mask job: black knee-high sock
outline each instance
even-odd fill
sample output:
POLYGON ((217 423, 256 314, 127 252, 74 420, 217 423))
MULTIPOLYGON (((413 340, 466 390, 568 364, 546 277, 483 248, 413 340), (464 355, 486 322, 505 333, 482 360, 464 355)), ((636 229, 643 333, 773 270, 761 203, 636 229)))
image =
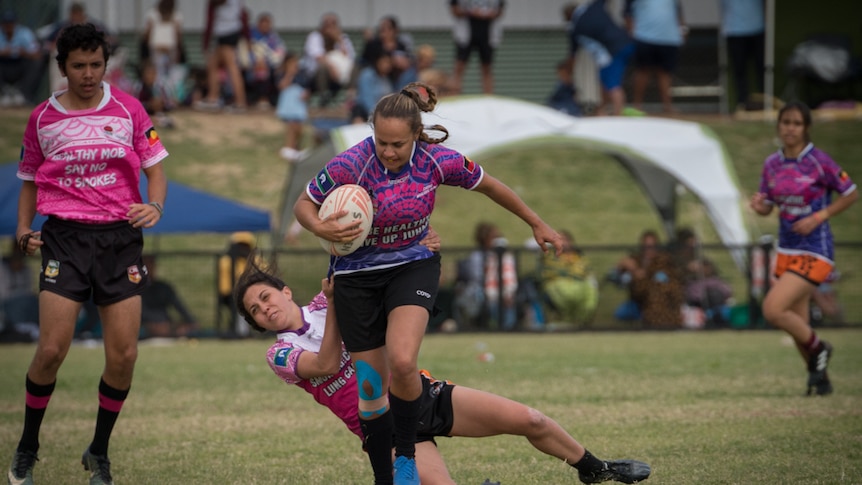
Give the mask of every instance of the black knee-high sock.
POLYGON ((394 438, 395 452, 395 456, 404 456, 412 459, 415 455, 415 446, 418 422, 420 411, 420 399, 416 399, 412 401, 405 401, 390 393, 389 398, 391 409, 394 416, 395 432, 394 438))
POLYGON ((604 469, 604 462, 592 455, 589 451, 585 449, 585 452, 582 458, 576 463, 569 464, 573 467, 585 473, 595 473, 604 469))
POLYGON ((47 406, 55 387, 56 381, 46 385, 40 385, 35 383, 27 376, 25 380, 25 387, 26 391, 25 402, 25 417, 24 428, 17 449, 21 451, 25 450, 38 451, 39 445, 39 434, 41 426, 47 406))
POLYGON ((375 485, 393 484, 392 453, 392 447, 393 419, 392 412, 388 410, 377 419, 367 420, 360 419, 360 425, 364 438, 364 448, 368 455, 375 478, 375 485))
POLYGON ((95 455, 106 455, 111 434, 119 414, 130 389, 123 390, 119 390, 109 386, 102 378, 99 385, 99 406, 94 436, 93 440, 90 446, 90 452, 95 455))

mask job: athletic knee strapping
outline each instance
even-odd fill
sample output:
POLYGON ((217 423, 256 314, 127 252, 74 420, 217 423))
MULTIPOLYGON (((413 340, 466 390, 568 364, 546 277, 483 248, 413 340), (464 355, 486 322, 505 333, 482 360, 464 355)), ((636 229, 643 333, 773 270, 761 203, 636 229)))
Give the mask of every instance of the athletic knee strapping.
POLYGON ((358 406, 361 419, 371 419, 376 415, 382 415, 388 408, 388 397, 386 391, 383 387, 383 380, 379 373, 371 366, 367 363, 363 361, 356 361, 355 363, 357 380, 359 393, 359 401, 358 406))

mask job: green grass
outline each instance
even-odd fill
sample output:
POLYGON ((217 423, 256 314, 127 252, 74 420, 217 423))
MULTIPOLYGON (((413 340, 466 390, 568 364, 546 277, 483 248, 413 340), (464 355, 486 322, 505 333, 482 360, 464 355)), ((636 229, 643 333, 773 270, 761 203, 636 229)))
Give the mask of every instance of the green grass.
MULTIPOLYGON (((855 484, 862 483, 862 337, 858 330, 824 330, 821 335, 835 343, 836 352, 830 369, 837 393, 825 398, 804 398, 805 370, 795 350, 781 332, 627 332, 508 335, 474 334, 426 336, 419 364, 456 383, 494 392, 531 405, 553 418, 596 455, 606 458, 637 458, 651 463, 655 474, 647 483, 666 484, 855 484), (491 364, 476 360, 481 348, 493 352, 496 358, 491 364)), ((264 362, 269 340, 231 341, 179 341, 170 346, 142 345, 132 391, 113 435, 110 452, 117 484, 171 483, 348 484, 370 482, 370 470, 357 438, 302 390, 279 382, 264 362)), ((65 362, 42 429, 40 459, 34 472, 37 483, 80 483, 86 479, 78 459, 92 436, 98 378, 103 362, 102 347, 75 346, 65 362)), ((522 438, 497 437, 484 439, 439 439, 439 446, 456 481, 476 485, 489 477, 506 485, 578 483, 568 466, 536 451, 522 438)), ((31 345, 6 345, 0 353, 0 460, 10 460, 21 431, 23 412, 23 377, 35 347, 31 345)))

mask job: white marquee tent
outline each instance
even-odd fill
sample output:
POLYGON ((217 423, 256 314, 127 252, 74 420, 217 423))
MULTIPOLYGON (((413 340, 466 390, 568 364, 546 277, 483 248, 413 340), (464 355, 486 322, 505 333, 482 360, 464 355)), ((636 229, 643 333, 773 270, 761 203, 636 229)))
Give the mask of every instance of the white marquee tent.
MULTIPOLYGON (((723 244, 730 247, 738 247, 750 243, 750 237, 744 220, 743 203, 734 170, 721 143, 709 128, 697 123, 646 117, 575 118, 543 106, 515 99, 491 96, 443 98, 433 113, 426 113, 424 121, 426 125, 441 124, 449 130, 451 136, 444 144, 476 159, 490 152, 520 150, 550 142, 563 143, 604 153, 619 161, 640 184, 659 214, 668 233, 672 234, 675 226, 676 186, 681 184, 700 199, 723 244)), ((363 124, 345 126, 331 130, 328 141, 295 168, 284 193, 284 210, 279 230, 283 236, 292 220, 292 206, 304 189, 305 185, 331 157, 370 135, 370 126, 363 124)), ((744 251, 732 251, 739 267, 744 267, 744 251)))

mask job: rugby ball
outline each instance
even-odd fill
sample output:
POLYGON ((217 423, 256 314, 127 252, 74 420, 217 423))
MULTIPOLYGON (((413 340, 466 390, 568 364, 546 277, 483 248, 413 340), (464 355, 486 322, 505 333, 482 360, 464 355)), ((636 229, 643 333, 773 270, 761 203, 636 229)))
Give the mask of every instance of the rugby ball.
POLYGON ((359 220, 362 231, 359 236, 349 242, 333 242, 319 237, 321 245, 329 253, 336 256, 344 256, 352 253, 362 246, 370 231, 373 219, 373 207, 371 199, 366 190, 359 185, 348 184, 340 186, 331 192, 324 201, 319 210, 318 216, 322 219, 343 210, 348 210, 347 214, 337 220, 342 224, 346 224, 359 220))

